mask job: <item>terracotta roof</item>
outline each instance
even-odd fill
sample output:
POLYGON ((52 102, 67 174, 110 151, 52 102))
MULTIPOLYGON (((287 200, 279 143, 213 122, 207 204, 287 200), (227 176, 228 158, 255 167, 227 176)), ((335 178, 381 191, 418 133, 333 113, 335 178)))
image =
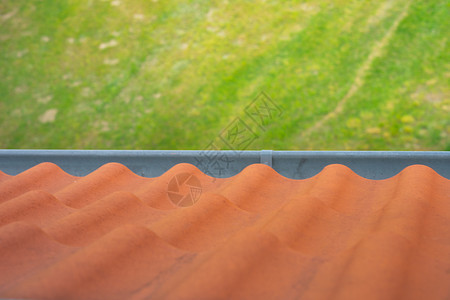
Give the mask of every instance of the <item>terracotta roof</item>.
POLYGON ((121 164, 110 163, 83 177, 70 176, 53 163, 43 163, 13 177, 0 172, 0 297, 46 299, 327 299, 446 299, 450 297, 450 181, 424 165, 409 166, 395 176, 384 180, 370 180, 359 176, 344 165, 329 165, 313 178, 301 180, 286 179, 268 166, 257 164, 249 166, 234 177, 220 179, 207 176, 191 164, 178 164, 159 177, 151 178, 140 177, 121 164))

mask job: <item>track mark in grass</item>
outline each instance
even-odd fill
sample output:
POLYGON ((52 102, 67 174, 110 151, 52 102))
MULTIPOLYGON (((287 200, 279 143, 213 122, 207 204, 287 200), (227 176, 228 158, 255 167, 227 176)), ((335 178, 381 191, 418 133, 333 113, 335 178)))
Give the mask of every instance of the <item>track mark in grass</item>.
POLYGON ((391 0, 387 0, 387 1, 380 5, 380 6, 374 15, 368 19, 365 31, 367 31, 371 28, 379 24, 387 15, 389 11, 392 7, 395 1, 391 0))
POLYGON ((394 33, 398 27, 401 21, 408 15, 408 11, 411 1, 408 1, 405 6, 403 10, 396 19, 392 25, 387 31, 385 35, 374 45, 367 59, 366 59, 358 70, 355 78, 352 85, 346 95, 339 101, 334 110, 327 114, 313 125, 305 130, 301 135, 301 137, 305 137, 317 130, 321 127, 330 119, 340 114, 344 110, 345 105, 348 101, 361 87, 364 83, 364 78, 370 68, 371 68, 373 61, 381 55, 383 50, 388 44, 394 33))

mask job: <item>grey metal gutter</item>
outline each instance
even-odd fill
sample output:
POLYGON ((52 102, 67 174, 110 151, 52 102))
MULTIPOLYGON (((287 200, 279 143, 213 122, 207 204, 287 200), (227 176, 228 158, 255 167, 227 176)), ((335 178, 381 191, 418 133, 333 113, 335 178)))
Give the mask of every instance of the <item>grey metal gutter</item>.
POLYGON ((394 176, 409 165, 420 164, 428 166, 445 178, 450 179, 450 152, 430 151, 291 151, 274 151, 270 150, 254 151, 202 151, 184 150, 180 151, 162 150, 0 150, 0 170, 11 175, 15 175, 28 169, 42 162, 51 162, 56 164, 68 173, 77 176, 85 176, 104 164, 111 162, 117 162, 125 165, 136 174, 147 177, 155 177, 162 174, 178 163, 189 163, 195 165, 206 174, 216 177, 229 177, 237 174, 250 164, 263 163, 272 166, 278 173, 289 178, 298 179, 308 178, 317 174, 326 166, 330 164, 343 164, 350 168, 359 175, 369 179, 383 179, 394 176))

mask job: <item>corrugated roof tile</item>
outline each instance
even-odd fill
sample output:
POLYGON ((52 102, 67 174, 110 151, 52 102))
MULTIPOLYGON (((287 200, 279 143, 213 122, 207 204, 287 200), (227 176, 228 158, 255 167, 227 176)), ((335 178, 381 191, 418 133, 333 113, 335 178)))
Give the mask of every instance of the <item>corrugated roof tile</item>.
POLYGON ((422 165, 409 166, 395 176, 384 180, 371 180, 360 177, 344 165, 330 165, 312 178, 301 180, 285 178, 266 165, 251 165, 235 176, 228 178, 210 178, 191 164, 178 164, 159 177, 153 178, 139 177, 121 164, 110 163, 83 177, 70 176, 53 163, 43 163, 13 177, 0 172, 0 297, 43 299, 348 299, 442 299, 450 297, 450 180, 443 178, 430 168, 422 165))

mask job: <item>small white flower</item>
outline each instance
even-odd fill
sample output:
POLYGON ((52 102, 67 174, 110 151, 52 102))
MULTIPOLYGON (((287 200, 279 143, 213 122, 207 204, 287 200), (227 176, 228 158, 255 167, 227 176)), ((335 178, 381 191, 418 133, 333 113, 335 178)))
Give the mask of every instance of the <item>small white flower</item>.
POLYGON ((46 43, 50 41, 50 38, 46 36, 42 36, 44 37, 41 37, 41 41, 46 43))

